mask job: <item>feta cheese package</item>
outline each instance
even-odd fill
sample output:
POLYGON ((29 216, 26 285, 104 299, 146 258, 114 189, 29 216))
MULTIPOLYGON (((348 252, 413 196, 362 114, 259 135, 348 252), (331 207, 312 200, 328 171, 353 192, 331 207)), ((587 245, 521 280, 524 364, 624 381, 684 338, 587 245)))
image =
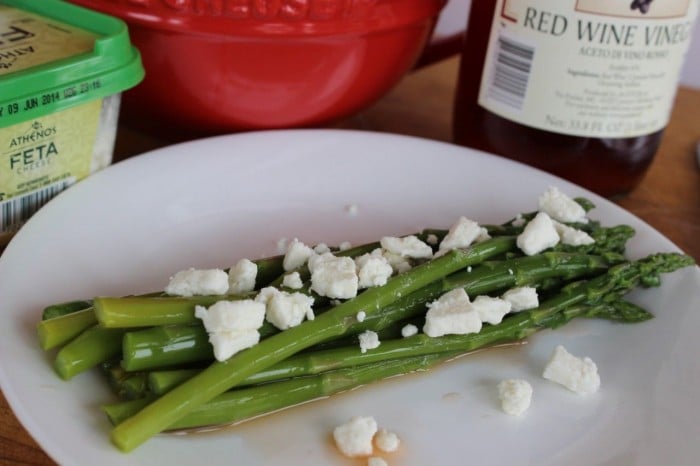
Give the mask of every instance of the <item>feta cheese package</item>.
POLYGON ((0 32, 2 52, 0 58, 0 150, 4 157, 3 167, 0 171, 0 245, 5 244, 29 217, 58 193, 111 163, 118 120, 121 92, 134 86, 142 80, 144 72, 138 51, 131 45, 126 25, 121 20, 57 0, 4 0, 0 6, 0 32))

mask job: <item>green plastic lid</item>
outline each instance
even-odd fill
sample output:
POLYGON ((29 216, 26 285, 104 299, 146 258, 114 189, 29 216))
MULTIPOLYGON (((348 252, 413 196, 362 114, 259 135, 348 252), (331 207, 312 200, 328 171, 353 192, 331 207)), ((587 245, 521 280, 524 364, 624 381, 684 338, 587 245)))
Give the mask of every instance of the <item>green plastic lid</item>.
POLYGON ((143 78, 144 72, 139 53, 131 44, 126 24, 119 19, 58 0, 0 0, 0 128, 49 114, 93 100, 119 93, 138 84, 143 78))

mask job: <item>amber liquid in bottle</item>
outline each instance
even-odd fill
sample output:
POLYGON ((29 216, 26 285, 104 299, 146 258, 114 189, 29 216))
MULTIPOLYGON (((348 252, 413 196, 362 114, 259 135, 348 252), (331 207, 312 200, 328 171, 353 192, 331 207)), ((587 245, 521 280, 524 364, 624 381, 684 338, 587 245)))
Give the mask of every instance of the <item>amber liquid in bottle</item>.
POLYGON ((495 7, 497 0, 477 0, 472 2, 467 32, 461 59, 454 111, 453 139, 458 144, 504 156, 539 168, 569 180, 606 197, 628 193, 639 183, 650 164, 660 144, 663 130, 637 137, 625 138, 598 138, 573 136, 546 131, 519 124, 489 112, 478 104, 478 96, 495 7))

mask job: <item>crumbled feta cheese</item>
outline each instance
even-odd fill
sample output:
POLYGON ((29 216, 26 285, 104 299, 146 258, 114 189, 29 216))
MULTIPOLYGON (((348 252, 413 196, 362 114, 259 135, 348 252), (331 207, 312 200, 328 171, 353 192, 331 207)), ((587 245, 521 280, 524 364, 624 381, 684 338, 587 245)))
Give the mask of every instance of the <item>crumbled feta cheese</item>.
POLYGON ((511 312, 518 312, 538 307, 539 303, 537 291, 535 287, 522 286, 524 287, 517 287, 507 290, 502 296, 503 299, 511 303, 511 312))
POLYGON ((278 329, 283 330, 299 325, 306 318, 311 315, 312 317, 308 319, 313 321, 313 310, 312 306, 314 301, 313 297, 300 293, 290 293, 279 290, 271 296, 267 303, 266 310, 266 320, 272 324, 278 329))
POLYGON ((505 315, 511 310, 511 303, 500 298, 491 297, 484 295, 480 295, 475 298, 472 304, 482 322, 485 322, 494 325, 500 323, 505 315))
POLYGON ((359 213, 358 212, 359 209, 357 204, 351 204, 347 206, 346 205, 346 210, 350 216, 355 216, 359 213))
POLYGON ((357 296, 359 281, 354 260, 349 257, 337 257, 330 253, 325 253, 321 255, 313 256, 309 261, 309 268, 311 271, 311 289, 320 295, 335 299, 348 299, 357 296))
POLYGON ((417 259, 430 259, 433 255, 432 248, 414 235, 410 235, 403 237, 383 237, 380 241, 381 246, 387 251, 405 257, 417 259))
POLYGON ((245 258, 238 261, 235 266, 231 267, 228 274, 229 287, 228 294, 238 294, 248 292, 254 290, 257 273, 257 264, 245 258))
POLYGON ((472 305, 467 294, 463 289, 459 288, 444 294, 437 300, 427 305, 430 308, 426 314, 426 320, 423 328, 423 332, 430 337, 436 337, 451 334, 460 334, 477 333, 481 330, 482 324, 480 317, 472 305))
POLYGON ((518 379, 507 379, 502 381, 498 385, 498 395, 501 402, 502 410, 509 415, 518 416, 524 413, 530 407, 533 390, 531 385, 526 380, 518 379))
POLYGON ((540 196, 538 202, 540 211, 547 213, 550 217, 558 221, 569 223, 575 222, 582 223, 587 223, 586 212, 584 208, 574 200, 555 187, 551 187, 540 196))
POLYGON ((418 333, 418 329, 416 325, 410 324, 406 324, 401 330, 402 337, 406 338, 417 334, 418 333))
POLYGON ((573 246, 588 245, 595 243, 595 240, 586 232, 555 221, 554 224, 556 230, 560 237, 560 241, 564 244, 573 246))
POLYGON ((429 234, 426 239, 426 243, 432 246, 437 245, 439 241, 439 238, 434 234, 429 234))
POLYGON ((302 242, 295 238, 288 246, 283 262, 283 267, 285 271, 291 271, 305 264, 307 261, 314 253, 313 249, 306 245, 302 242))
POLYGON ((225 361, 235 354, 243 350, 251 347, 257 344, 260 339, 260 333, 256 330, 243 330, 239 331, 233 331, 213 333, 209 334, 209 342, 212 346, 215 359, 218 361, 225 361))
POLYGON ((340 243, 338 247, 339 251, 345 251, 351 248, 352 246, 351 242, 345 241, 341 243, 340 243))
POLYGON ((486 228, 482 227, 481 226, 480 231, 480 232, 476 239, 475 238, 475 243, 478 243, 491 239, 491 236, 486 228))
POLYGON ((412 268, 412 266, 408 259, 398 254, 387 251, 383 251, 380 249, 378 249, 391 266, 394 272, 398 274, 404 273, 412 268))
POLYGON ((283 277, 282 286, 292 289, 299 289, 303 287, 303 283, 300 275, 298 271, 295 271, 287 274, 283 277))
POLYGON ((364 417, 356 416, 349 421, 335 428, 333 432, 333 436, 336 446, 342 454, 349 457, 366 456, 371 455, 373 451, 373 445, 372 441, 374 436, 377 431, 377 424, 374 418, 370 416, 364 417))
POLYGON ((219 361, 223 361, 240 351, 258 343, 260 336, 258 330, 263 323, 265 312, 265 307, 262 303, 249 299, 232 301, 219 301, 212 305, 208 309, 202 306, 195 306, 195 317, 201 319, 209 337, 209 341, 213 348, 215 358, 219 361))
POLYGON ((313 249, 316 254, 322 254, 327 252, 331 252, 329 246, 325 243, 318 243, 313 249))
POLYGON ((374 349, 380 346, 381 343, 376 332, 370 330, 366 330, 358 336, 361 353, 366 353, 367 350, 374 349))
POLYGON ((357 268, 357 273, 359 281, 358 284, 359 288, 366 288, 385 285, 393 273, 393 269, 387 258, 380 254, 368 253, 360 256, 355 259, 355 263, 357 268))
POLYGON ((228 275, 223 269, 198 269, 190 268, 178 272, 172 277, 164 290, 169 295, 183 296, 187 297, 197 295, 222 295, 227 293, 229 288, 229 282, 228 275))
POLYGON ((385 429, 381 429, 374 435, 374 441, 377 448, 383 452, 390 453, 394 452, 398 449, 400 444, 400 440, 397 434, 389 431, 385 429))
POLYGON ((383 458, 379 457, 369 457, 367 462, 367 466, 388 466, 388 464, 383 458))
POLYGON ((543 212, 539 212, 525 227, 523 231, 517 238, 516 242, 518 247, 527 255, 534 255, 554 246, 559 243, 559 236, 549 215, 543 212))
POLYGON ((524 219, 522 214, 520 213, 518 213, 515 218, 515 219, 511 221, 511 225, 517 227, 523 226, 525 223, 525 219, 524 219))
POLYGON ((439 246, 439 250, 448 250, 469 247, 482 233, 482 229, 477 222, 462 216, 458 220, 449 230, 447 234, 443 239, 439 246))
POLYGON ((572 391, 579 394, 588 394, 596 392, 599 388, 600 384, 600 378, 598 373, 596 364, 588 357, 582 359, 570 354, 563 346, 558 345, 555 349, 543 373, 544 378, 560 384, 572 391))
POLYGON ((223 301, 219 301, 215 303, 207 308, 199 305, 195 306, 195 316, 202 320, 205 329, 209 332, 217 332, 241 330, 256 330, 263 324, 265 313, 265 306, 261 303, 248 298, 243 300, 223 301))
POLYGON ((358 322, 362 322, 365 320, 366 316, 366 315, 365 311, 359 311, 356 315, 356 319, 358 322))
POLYGON ((269 286, 259 290, 254 300, 261 303, 266 306, 270 300, 275 294, 279 292, 279 289, 269 286))

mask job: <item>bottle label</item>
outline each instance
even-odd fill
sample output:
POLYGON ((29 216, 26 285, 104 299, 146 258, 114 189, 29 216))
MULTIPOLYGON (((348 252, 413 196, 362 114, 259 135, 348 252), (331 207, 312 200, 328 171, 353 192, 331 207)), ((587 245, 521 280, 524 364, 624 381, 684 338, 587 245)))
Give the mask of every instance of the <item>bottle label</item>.
POLYGON ((700 0, 497 0, 479 95, 479 105, 498 115, 524 125, 552 132, 576 136, 609 138, 634 137, 652 133, 665 127, 669 120, 682 66, 692 35, 692 27, 698 11, 700 0))

